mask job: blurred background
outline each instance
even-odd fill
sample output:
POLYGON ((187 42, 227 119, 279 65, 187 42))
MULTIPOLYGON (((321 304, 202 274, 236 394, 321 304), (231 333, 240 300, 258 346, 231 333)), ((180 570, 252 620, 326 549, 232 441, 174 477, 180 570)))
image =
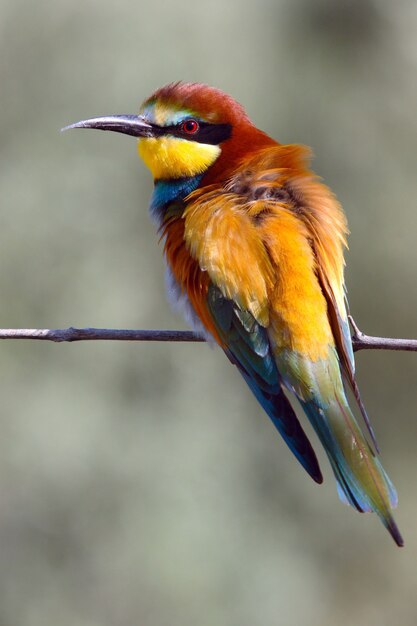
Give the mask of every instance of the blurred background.
MULTIPOLYGON (((131 626, 214 626, 320 626, 350 624, 415 626, 417 619, 417 353, 358 352, 358 380, 382 450, 383 461, 399 491, 397 519, 407 545, 399 551, 375 516, 360 516, 340 503, 326 459, 320 454, 326 482, 319 488, 299 467, 222 352, 201 344, 170 344, 3 342, 0 347, 0 626, 131 626)), ((417 12, 414 0, 285 0, 178 2, 0 0, 0 170, 1 218, 0 327, 56 327, 185 328, 169 309, 164 292, 162 251, 146 210, 153 182, 137 158, 134 139, 112 134, 88 132, 58 133, 62 126, 86 117, 112 113, 135 113, 141 101, 160 85, 179 79, 206 82, 226 90, 244 104, 255 123, 282 142, 308 143, 315 153, 314 167, 337 194, 346 209, 351 229, 346 278, 353 315, 365 333, 417 338, 416 152, 417 128, 417 12)))

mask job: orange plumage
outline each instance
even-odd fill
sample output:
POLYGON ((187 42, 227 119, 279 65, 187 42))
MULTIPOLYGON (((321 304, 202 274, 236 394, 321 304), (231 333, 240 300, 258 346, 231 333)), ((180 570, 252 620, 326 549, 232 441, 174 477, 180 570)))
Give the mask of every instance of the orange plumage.
POLYGON ((335 476, 340 497, 359 511, 375 511, 398 545, 404 543, 390 511, 397 503, 396 493, 377 456, 356 422, 345 394, 344 381, 350 385, 373 438, 355 380, 353 352, 345 300, 343 255, 348 230, 344 214, 334 195, 309 168, 309 149, 295 145, 282 145, 254 126, 241 106, 222 91, 200 84, 174 83, 158 90, 143 103, 140 116, 111 116, 83 121, 73 126, 114 130, 139 137, 139 154, 153 173, 155 185, 150 207, 163 241, 171 291, 193 323, 216 341, 234 364, 296 457, 314 480, 321 483, 322 477, 315 453, 283 389, 296 396, 322 443, 335 476))

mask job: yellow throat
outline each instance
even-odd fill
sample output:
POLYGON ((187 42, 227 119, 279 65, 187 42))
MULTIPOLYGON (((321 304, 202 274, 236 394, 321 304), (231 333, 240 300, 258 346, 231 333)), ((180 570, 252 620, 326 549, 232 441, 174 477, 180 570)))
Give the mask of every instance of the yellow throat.
POLYGON ((138 150, 139 154, 151 172, 154 179, 165 179, 187 177, 198 175, 203 173, 209 166, 213 164, 220 154, 221 150, 218 145, 206 144, 174 137, 165 136, 154 138, 143 138, 138 141, 138 150))

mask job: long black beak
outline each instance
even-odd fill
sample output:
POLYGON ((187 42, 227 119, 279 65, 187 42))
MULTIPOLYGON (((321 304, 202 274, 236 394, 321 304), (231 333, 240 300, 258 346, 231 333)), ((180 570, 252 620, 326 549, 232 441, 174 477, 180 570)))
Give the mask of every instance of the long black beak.
POLYGON ((67 126, 61 129, 63 131, 76 128, 85 128, 96 129, 121 133, 136 137, 154 137, 152 125, 147 122, 143 116, 131 115, 111 115, 107 116, 87 119, 67 126))

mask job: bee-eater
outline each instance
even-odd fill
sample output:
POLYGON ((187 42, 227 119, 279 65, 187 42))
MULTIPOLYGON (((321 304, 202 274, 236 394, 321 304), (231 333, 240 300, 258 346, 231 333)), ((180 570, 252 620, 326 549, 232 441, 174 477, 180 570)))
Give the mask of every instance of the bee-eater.
POLYGON ((220 90, 202 84, 177 82, 160 88, 144 102, 139 115, 113 115, 85 120, 67 127, 109 130, 137 137, 139 153, 154 177, 154 189, 149 208, 164 244, 169 294, 197 331, 217 342, 237 369, 300 463, 318 484, 323 480, 315 453, 284 391, 297 398, 326 451, 335 476, 340 498, 360 512, 375 511, 399 547, 404 543, 390 510, 397 505, 396 491, 377 457, 378 450, 355 380, 354 359, 344 289, 344 249, 348 230, 344 213, 335 196, 309 168, 309 150, 301 145, 282 145, 254 126, 240 104, 220 90), (350 387, 370 433, 370 444, 353 416, 344 388, 350 387))

